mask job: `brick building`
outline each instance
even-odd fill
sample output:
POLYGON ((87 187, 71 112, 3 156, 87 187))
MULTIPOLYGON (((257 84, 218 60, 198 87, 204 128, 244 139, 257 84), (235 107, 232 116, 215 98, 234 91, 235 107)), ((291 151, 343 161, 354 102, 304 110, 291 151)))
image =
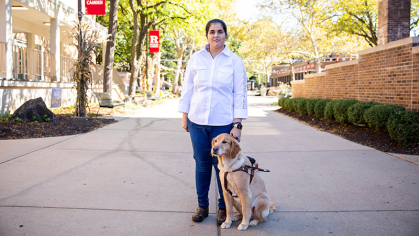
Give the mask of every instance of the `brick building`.
POLYGON ((340 99, 353 99, 361 101, 374 101, 386 104, 395 104, 403 106, 410 110, 419 110, 419 37, 409 37, 410 27, 410 1, 404 0, 400 1, 390 0, 379 0, 379 15, 378 46, 358 52, 359 58, 353 61, 337 63, 333 65, 326 66, 326 72, 316 74, 306 75, 303 81, 291 81, 293 97, 340 99))

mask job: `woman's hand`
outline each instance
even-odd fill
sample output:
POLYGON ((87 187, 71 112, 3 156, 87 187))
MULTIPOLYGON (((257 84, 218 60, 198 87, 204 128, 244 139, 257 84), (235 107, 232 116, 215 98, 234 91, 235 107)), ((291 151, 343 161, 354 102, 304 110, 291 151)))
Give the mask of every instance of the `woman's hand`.
POLYGON ((183 113, 182 124, 182 128, 184 128, 186 132, 189 132, 189 129, 187 121, 188 117, 188 113, 183 113))
MULTIPOLYGON (((233 126, 232 130, 230 131, 230 135, 231 135, 236 138, 239 138, 237 139, 240 143, 241 135, 241 129, 239 129, 233 126)), ((234 123, 239 122, 240 122, 241 124, 242 120, 241 118, 235 118, 234 121, 234 123)))
POLYGON ((235 127, 232 127, 234 128, 230 131, 230 135, 231 135, 236 138, 238 138, 239 143, 240 142, 241 136, 241 130, 235 127))

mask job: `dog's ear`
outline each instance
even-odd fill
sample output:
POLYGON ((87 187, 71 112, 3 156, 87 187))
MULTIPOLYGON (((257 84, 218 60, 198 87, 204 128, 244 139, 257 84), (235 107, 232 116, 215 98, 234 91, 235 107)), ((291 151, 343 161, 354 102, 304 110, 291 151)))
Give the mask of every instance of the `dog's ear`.
POLYGON ((232 137, 230 137, 232 145, 231 143, 231 155, 230 153, 231 157, 230 158, 232 159, 236 157, 237 155, 241 150, 239 143, 232 137))
POLYGON ((211 156, 213 157, 214 156, 212 151, 212 147, 213 148, 215 144, 215 139, 217 138, 213 138, 211 148, 211 156))

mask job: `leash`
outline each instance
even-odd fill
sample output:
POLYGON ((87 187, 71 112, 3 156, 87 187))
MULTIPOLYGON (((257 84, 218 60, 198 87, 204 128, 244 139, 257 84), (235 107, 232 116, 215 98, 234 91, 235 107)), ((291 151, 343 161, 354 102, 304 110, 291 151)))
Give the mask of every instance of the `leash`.
MULTIPOLYGON (((241 166, 241 167, 231 171, 231 172, 242 171, 250 175, 250 180, 249 185, 250 185, 253 179, 255 170, 261 171, 264 172, 270 172, 270 171, 266 169, 258 168, 258 163, 253 164, 255 165, 252 164, 252 166, 246 165, 241 166)), ((224 186, 225 192, 230 194, 233 197, 237 197, 237 195, 233 196, 233 194, 227 187, 228 183, 227 178, 228 173, 231 173, 229 172, 225 172, 224 177, 224 186)))

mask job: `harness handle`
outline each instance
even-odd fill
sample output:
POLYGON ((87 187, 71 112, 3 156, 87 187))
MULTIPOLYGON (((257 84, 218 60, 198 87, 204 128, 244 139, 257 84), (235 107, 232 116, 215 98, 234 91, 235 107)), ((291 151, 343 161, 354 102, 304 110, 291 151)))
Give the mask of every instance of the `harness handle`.
MULTIPOLYGON (((249 185, 250 185, 253 179, 255 170, 266 172, 270 172, 270 171, 266 169, 258 168, 258 163, 254 163, 256 164, 252 164, 252 166, 246 165, 244 165, 239 168, 232 171, 231 172, 241 171, 245 172, 250 175, 250 180, 249 185)), ((227 188, 227 176, 229 172, 225 172, 224 175, 224 186, 225 192, 230 194, 232 197, 237 197, 237 195, 235 196, 233 196, 232 192, 227 188)))

